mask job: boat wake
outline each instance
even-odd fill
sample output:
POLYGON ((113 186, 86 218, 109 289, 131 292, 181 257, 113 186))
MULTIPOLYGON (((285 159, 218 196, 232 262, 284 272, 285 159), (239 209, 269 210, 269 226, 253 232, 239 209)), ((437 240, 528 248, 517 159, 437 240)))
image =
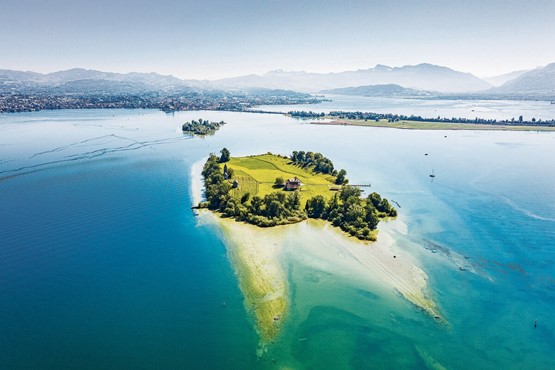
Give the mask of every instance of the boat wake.
MULTIPOLYGON (((50 153, 59 153, 69 149, 78 147, 96 142, 109 138, 114 138, 120 141, 128 141, 128 145, 124 145, 109 147, 103 147, 88 151, 77 153, 67 155, 59 159, 0 170, 0 181, 6 180, 10 178, 36 172, 40 170, 44 170, 53 166, 61 164, 97 158, 110 154, 121 152, 132 151, 147 148, 154 149, 155 146, 169 144, 192 139, 189 137, 177 137, 165 138, 154 140, 138 141, 128 138, 116 135, 107 135, 99 137, 93 138, 70 144, 54 148, 46 151, 35 153, 28 158, 31 159, 50 153)), ((109 144, 104 142, 103 145, 109 144)))

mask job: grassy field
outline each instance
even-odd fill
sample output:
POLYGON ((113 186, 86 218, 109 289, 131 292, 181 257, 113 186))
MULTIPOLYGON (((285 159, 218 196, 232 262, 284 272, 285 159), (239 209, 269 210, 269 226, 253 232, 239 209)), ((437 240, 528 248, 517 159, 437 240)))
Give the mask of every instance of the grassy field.
POLYGON ((319 121, 311 122, 312 124, 329 125, 348 125, 357 126, 380 127, 384 127, 402 129, 439 130, 486 130, 493 131, 497 130, 510 131, 555 131, 555 127, 537 126, 524 126, 502 125, 473 124, 469 123, 462 124, 437 122, 415 121, 407 121, 389 122, 386 120, 381 120, 377 122, 372 120, 365 121, 363 120, 357 120, 343 119, 335 120, 330 116, 331 121, 319 121))
POLYGON ((239 186, 231 191, 232 196, 239 199, 247 192, 252 196, 257 195, 262 197, 267 194, 277 191, 282 191, 281 188, 275 188, 274 184, 277 177, 281 177, 285 180, 296 176, 302 181, 303 185, 300 190, 303 206, 306 200, 316 195, 322 195, 328 200, 333 196, 334 192, 330 190, 330 186, 334 186, 334 182, 335 178, 330 175, 312 173, 311 168, 306 170, 298 166, 291 164, 290 160, 276 155, 268 154, 244 157, 233 157, 226 164, 235 171, 233 178, 238 181, 239 186))

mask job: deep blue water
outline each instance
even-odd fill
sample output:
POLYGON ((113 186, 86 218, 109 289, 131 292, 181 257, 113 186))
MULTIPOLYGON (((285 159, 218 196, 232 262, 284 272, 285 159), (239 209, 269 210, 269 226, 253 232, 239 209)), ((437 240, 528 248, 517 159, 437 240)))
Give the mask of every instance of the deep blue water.
MULTIPOLYGON (((107 154, 94 158, 41 166, 38 172, 17 171, 6 173, 22 175, 1 180, 0 237, 0 368, 215 368, 247 366, 255 357, 256 337, 244 313, 241 297, 225 254, 225 248, 208 227, 198 227, 190 210, 189 158, 182 148, 189 143, 174 133, 172 121, 163 116, 149 119, 145 126, 166 120, 160 136, 169 133, 180 140, 161 151, 152 147, 126 152, 117 150, 128 145, 128 140, 119 139, 109 142, 99 139, 80 147, 61 150, 45 161, 64 159, 70 150, 81 153, 108 148, 107 154), (220 353, 215 348, 227 349, 220 353)), ((17 145, 10 153, 29 161, 26 150, 29 138, 15 133, 10 144, 17 145)), ((45 140, 73 141, 77 138, 63 139, 66 123, 41 123, 57 132, 46 132, 45 140)), ((45 113, 51 120, 59 117, 80 123, 81 112, 45 113)), ((111 131, 104 126, 85 133, 81 138, 96 137, 111 131)), ((109 119, 119 121, 136 116, 135 112, 114 112, 117 116, 109 119)), ((31 131, 37 127, 34 123, 23 122, 31 131)), ((100 117, 100 125, 105 112, 96 112, 100 117)), ((16 128, 3 126, 4 132, 16 128)), ((54 148, 56 143, 45 145, 54 148)))
MULTIPOLYGON (((313 290, 313 294, 337 292, 338 303, 314 306, 307 317, 292 317, 284 337, 270 353, 275 356, 285 352, 303 367, 329 368, 339 356, 346 367, 424 367, 423 352, 448 368, 553 368, 555 343, 555 161, 555 133, 420 131, 308 125, 282 116, 211 112, 189 112, 170 115, 154 111, 91 111, 43 112, 0 116, 0 368, 243 368, 279 366, 269 359, 256 358, 258 339, 246 311, 223 244, 214 225, 199 225, 191 212, 190 166, 226 145, 235 156, 271 151, 284 154, 297 149, 320 151, 347 170, 352 183, 372 183, 372 188, 400 204, 400 219, 407 224, 407 235, 398 235, 398 246, 415 254, 430 277, 430 290, 450 324, 442 327, 404 301, 383 302, 373 318, 358 314, 361 307, 379 302, 332 275, 313 290), (179 131, 185 120, 201 118, 229 122, 213 137, 190 139, 179 131), (457 268, 461 259, 477 273, 457 268), (306 337, 323 338, 319 341, 297 341, 306 337), (432 168, 437 175, 432 183, 428 175, 432 168)), ((321 274, 294 264, 288 267, 290 275, 321 274)))

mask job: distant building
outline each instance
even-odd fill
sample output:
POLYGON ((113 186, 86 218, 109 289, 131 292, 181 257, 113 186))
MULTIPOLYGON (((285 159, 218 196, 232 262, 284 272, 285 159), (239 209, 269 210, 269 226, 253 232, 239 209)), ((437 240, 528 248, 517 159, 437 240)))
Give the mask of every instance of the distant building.
POLYGON ((296 177, 289 179, 286 182, 284 189, 288 191, 293 191, 299 189, 301 185, 302 185, 301 180, 296 177))
POLYGON ((239 186, 239 182, 236 180, 234 180, 232 186, 232 188, 237 188, 239 186))

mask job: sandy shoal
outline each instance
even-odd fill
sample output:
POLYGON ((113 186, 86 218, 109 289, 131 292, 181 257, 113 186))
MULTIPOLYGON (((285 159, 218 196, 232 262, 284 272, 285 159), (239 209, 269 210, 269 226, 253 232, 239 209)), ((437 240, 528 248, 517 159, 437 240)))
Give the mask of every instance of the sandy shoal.
POLYGON ((363 242, 344 233, 339 229, 322 220, 309 220, 296 226, 304 229, 300 233, 307 238, 317 234, 321 245, 318 249, 320 256, 332 260, 335 264, 343 263, 345 268, 355 269, 368 275, 371 279, 379 281, 385 287, 393 289, 414 305, 422 309, 434 318, 443 320, 435 302, 428 295, 428 276, 418 265, 418 261, 409 253, 395 246, 394 233, 390 232, 393 227, 396 232, 406 233, 406 225, 399 220, 392 221, 388 224, 381 222, 379 228, 378 242, 363 242))
POLYGON ((245 306, 248 311, 252 312, 258 332, 263 342, 269 342, 276 337, 287 314, 288 304, 288 285, 287 278, 281 263, 281 253, 285 226, 270 228, 261 228, 251 225, 237 222, 231 219, 222 218, 206 210, 201 217, 209 217, 220 226, 230 259, 233 265, 242 292, 245 300, 245 306))
MULTIPOLYGON (((298 253, 312 254, 315 263, 324 271, 337 273, 339 264, 342 271, 356 271, 388 289, 392 289, 404 298, 436 319, 443 320, 435 302, 428 295, 427 275, 417 264, 416 260, 407 252, 395 247, 395 239, 388 230, 388 225, 381 225, 378 241, 373 243, 361 242, 349 236, 322 220, 308 220, 298 224, 267 228, 262 228, 222 218, 206 210, 203 216, 218 224, 223 232, 224 240, 244 297, 247 310, 252 312, 259 333, 263 342, 269 342, 279 334, 282 322, 286 319, 289 306, 289 293, 287 276, 282 256, 286 240, 295 240, 295 248, 304 248, 298 253)), ((403 229, 403 224, 395 225, 396 230, 403 229)))

